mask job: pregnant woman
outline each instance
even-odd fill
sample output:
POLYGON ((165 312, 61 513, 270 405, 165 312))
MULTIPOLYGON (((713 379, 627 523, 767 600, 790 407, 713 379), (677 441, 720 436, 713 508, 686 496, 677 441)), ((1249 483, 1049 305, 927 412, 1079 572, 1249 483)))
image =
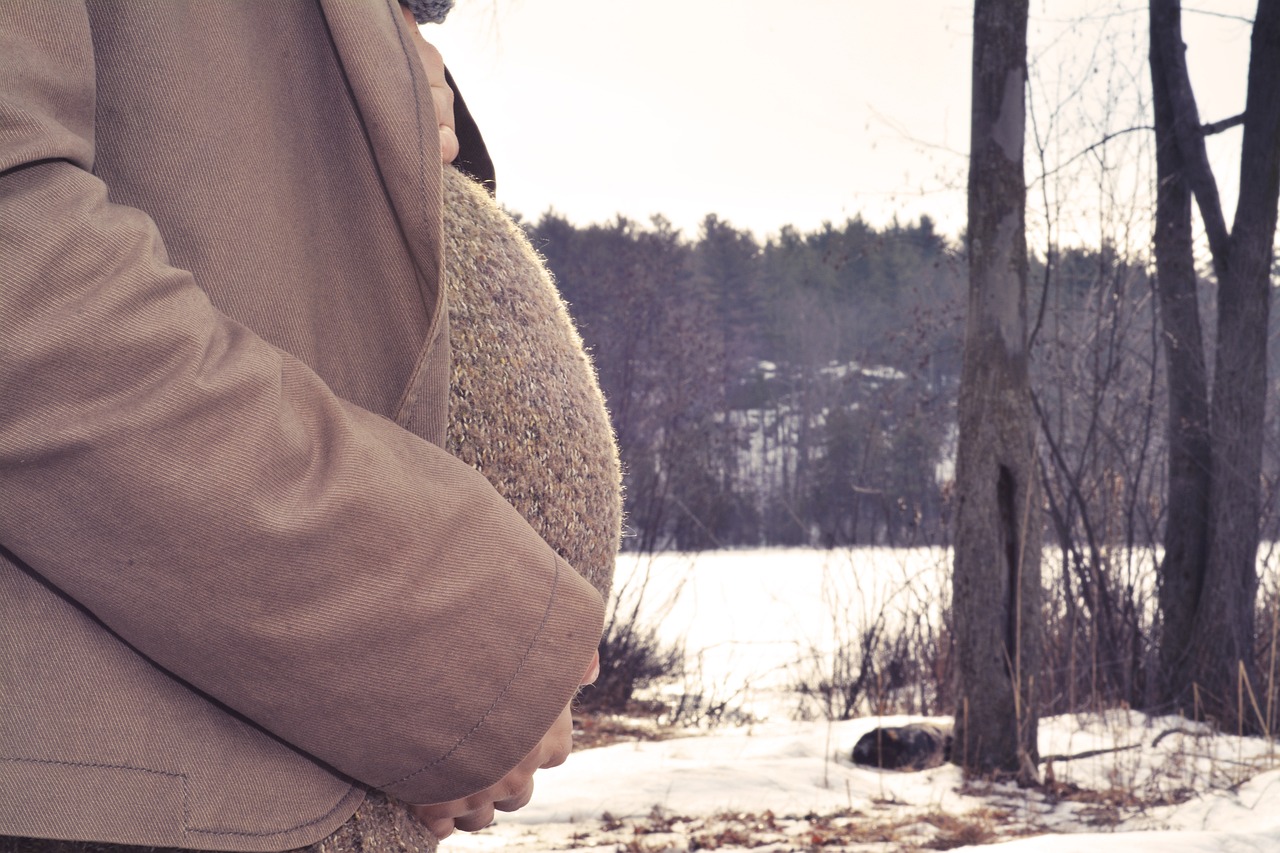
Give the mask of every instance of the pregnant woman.
POLYGON ((618 465, 594 377, 552 287, 520 234, 463 175, 442 169, 439 86, 398 6, 378 1, 17 0, 0 5, 0 795, 0 851, 119 850, 121 846, 218 850, 428 850, 452 828, 473 828, 529 798, 533 770, 564 759, 568 701, 592 668, 618 531, 618 465))

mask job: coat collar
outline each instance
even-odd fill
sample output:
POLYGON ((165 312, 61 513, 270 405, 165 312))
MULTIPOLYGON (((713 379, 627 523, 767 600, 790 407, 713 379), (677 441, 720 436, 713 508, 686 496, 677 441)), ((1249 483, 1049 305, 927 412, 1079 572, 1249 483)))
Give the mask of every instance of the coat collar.
POLYGON ((441 172, 437 123, 426 77, 418 59, 396 0, 320 0, 333 43, 361 118, 386 191, 418 269, 424 301, 434 320, 440 316, 444 289, 440 286, 441 244, 441 172))

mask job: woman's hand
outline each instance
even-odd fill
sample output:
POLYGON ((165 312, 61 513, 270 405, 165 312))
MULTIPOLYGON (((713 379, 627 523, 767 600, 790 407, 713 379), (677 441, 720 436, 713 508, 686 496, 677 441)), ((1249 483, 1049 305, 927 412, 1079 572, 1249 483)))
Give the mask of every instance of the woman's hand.
POLYGON ((411 11, 402 5, 401 10, 411 30, 413 43, 429 82, 432 101, 439 125, 439 138, 442 163, 451 163, 459 154, 459 143, 456 135, 453 108, 454 93, 446 82, 443 58, 437 49, 424 40, 411 11))
POLYGON ((533 794, 533 775, 537 769, 556 766, 564 762, 571 750, 572 724, 570 709, 566 707, 547 734, 519 765, 493 786, 469 797, 444 803, 409 807, 413 813, 433 834, 442 839, 450 835, 454 830, 477 831, 493 822, 495 811, 513 811, 527 805, 533 794))
MULTIPOLYGON (((410 806, 410 810, 436 836, 443 839, 455 830, 476 831, 492 823, 496 811, 514 811, 526 805, 532 797, 534 785, 533 777, 536 770, 561 765, 572 750, 572 729, 571 706, 566 706, 548 732, 539 743, 518 765, 496 784, 476 794, 457 800, 438 804, 410 806)), ((599 675, 599 656, 597 651, 582 682, 589 685, 599 675)))

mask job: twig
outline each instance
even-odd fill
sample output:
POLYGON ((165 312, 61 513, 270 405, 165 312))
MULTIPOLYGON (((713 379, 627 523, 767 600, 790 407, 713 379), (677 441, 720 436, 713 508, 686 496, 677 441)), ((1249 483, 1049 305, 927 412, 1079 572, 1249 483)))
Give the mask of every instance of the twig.
POLYGON ((1196 14, 1204 16, 1221 18, 1249 24, 1251 27, 1254 23, 1254 19, 1243 16, 1188 7, 1183 7, 1182 12, 1190 14, 1196 14))
POLYGON ((1043 762, 1063 762, 1091 758, 1104 755, 1139 749, 1143 746, 1139 743, 1120 747, 1090 750, 1072 754, 1058 754, 1041 757, 1043 762))
POLYGON ((1137 125, 1107 134, 1099 140, 1074 154, 1051 170, 1045 171, 1032 182, 1042 181, 1059 173, 1076 161, 1088 155, 1099 148, 1104 146, 1112 140, 1127 134, 1140 131, 1154 131, 1154 125, 1137 125))
POLYGON ((1209 123, 1202 125, 1201 130, 1202 134, 1206 136, 1213 135, 1243 124, 1245 120, 1245 114, 1242 113, 1235 116, 1215 122, 1209 123))
POLYGON ((1153 748, 1157 747, 1162 740, 1171 735, 1178 734, 1182 734, 1191 737, 1201 737, 1203 733, 1183 728, 1174 727, 1163 731, 1152 741, 1151 746, 1153 748))

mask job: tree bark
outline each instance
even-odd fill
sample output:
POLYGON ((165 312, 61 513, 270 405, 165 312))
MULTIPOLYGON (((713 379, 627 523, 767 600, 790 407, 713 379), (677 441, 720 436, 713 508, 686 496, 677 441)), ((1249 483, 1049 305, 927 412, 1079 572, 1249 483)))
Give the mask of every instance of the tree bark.
POLYGON ((1193 631, 1189 674, 1217 719, 1257 732, 1264 724, 1248 708, 1237 706, 1240 664, 1253 690, 1262 690, 1254 653, 1262 443, 1265 417, 1267 332, 1270 302, 1272 256, 1280 185, 1280 2, 1261 0, 1254 24, 1242 146, 1240 192, 1226 256, 1219 266, 1218 327, 1210 421, 1213 445, 1208 567, 1193 631))
POLYGON ((1175 127, 1175 98, 1169 90, 1167 50, 1182 50, 1177 4, 1152 2, 1149 9, 1151 34, 1150 67, 1152 74, 1157 175, 1154 247, 1169 396, 1167 508, 1163 560, 1160 567, 1158 601, 1161 617, 1157 695, 1159 704, 1175 707, 1185 706, 1191 695, 1185 675, 1196 608, 1201 593, 1208 550, 1210 469, 1209 394, 1194 261, 1190 190, 1175 127), (1175 38, 1157 38, 1157 32, 1175 32, 1175 38))
POLYGON ((1028 375, 1024 149, 1027 0, 977 0, 975 7, 972 121, 968 202, 970 286, 959 406, 958 499, 953 593, 958 679, 955 759, 970 774, 1015 776, 1026 782, 1035 779, 1037 724, 1034 699, 1040 637, 1040 506, 1036 493, 1034 429, 1028 375))
MULTIPOLYGON (((1259 534, 1261 457, 1266 395, 1266 353, 1274 238, 1280 194, 1280 34, 1280 1, 1261 0, 1254 23, 1242 144, 1240 194, 1230 234, 1226 229, 1187 72, 1181 37, 1179 0, 1151 0, 1152 71, 1157 97, 1165 98, 1166 139, 1157 141, 1158 151, 1165 145, 1170 128, 1177 151, 1178 182, 1192 190, 1205 223, 1218 283, 1218 322, 1212 393, 1209 403, 1209 490, 1205 526, 1207 546, 1189 633, 1179 636, 1187 604, 1170 605, 1174 620, 1166 611, 1161 661, 1169 666, 1170 695, 1182 709, 1212 718, 1223 725, 1258 732, 1267 725, 1252 712, 1249 691, 1263 690, 1254 655, 1255 611, 1258 583, 1256 562, 1259 534)), ((1167 561, 1163 583, 1186 583, 1167 561)), ((1190 596, 1195 578, 1183 590, 1190 596)))

